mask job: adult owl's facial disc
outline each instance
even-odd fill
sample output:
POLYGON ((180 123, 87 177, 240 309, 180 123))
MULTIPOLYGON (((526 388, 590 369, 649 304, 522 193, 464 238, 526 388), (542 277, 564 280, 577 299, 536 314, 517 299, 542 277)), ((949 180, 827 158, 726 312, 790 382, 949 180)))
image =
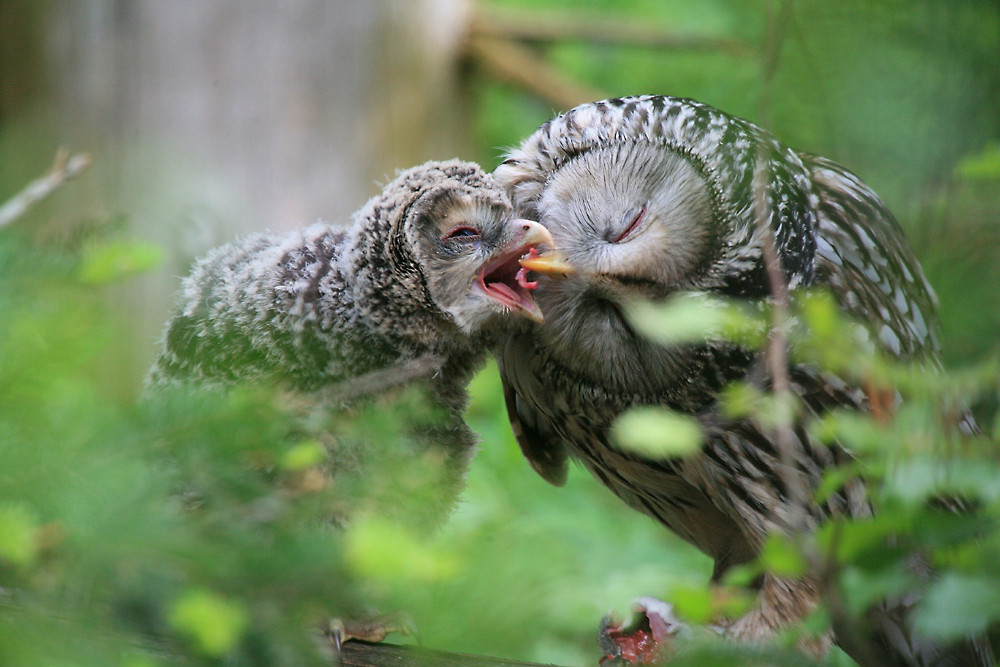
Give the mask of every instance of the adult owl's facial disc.
POLYGON ((717 234, 709 185, 688 158, 662 145, 645 142, 629 142, 591 149, 571 159, 553 173, 533 208, 552 234, 557 248, 577 272, 564 280, 541 279, 536 297, 547 319, 541 335, 553 342, 548 348, 567 352, 566 362, 582 372, 591 371, 604 378, 649 377, 643 369, 649 363, 670 367, 670 353, 634 335, 622 313, 622 306, 635 299, 661 299, 678 290, 697 288, 698 280, 710 264, 717 234))
POLYGON ((517 261, 539 247, 553 247, 552 236, 537 222, 515 218, 509 207, 463 195, 445 192, 437 195, 430 194, 422 212, 412 218, 407 231, 417 237, 412 240, 425 274, 431 297, 441 310, 449 314, 464 332, 474 334, 487 327, 499 317, 519 315, 541 323, 543 316, 531 293, 538 285, 528 279, 528 273, 517 261))
POLYGON ((578 280, 607 293, 608 298, 656 297, 680 289, 689 288, 710 262, 709 252, 715 235, 711 199, 705 179, 687 158, 664 146, 643 142, 629 142, 619 145, 592 149, 574 158, 556 170, 544 190, 538 203, 539 219, 551 232, 560 251, 580 273, 578 280))

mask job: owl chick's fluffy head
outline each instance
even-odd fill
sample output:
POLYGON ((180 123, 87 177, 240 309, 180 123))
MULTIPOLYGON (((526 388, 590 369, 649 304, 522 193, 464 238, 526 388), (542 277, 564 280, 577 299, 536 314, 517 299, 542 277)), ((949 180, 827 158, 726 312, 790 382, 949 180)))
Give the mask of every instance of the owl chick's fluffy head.
POLYGON ((518 264, 519 259, 540 246, 553 246, 549 232, 537 222, 515 218, 508 198, 490 176, 474 163, 454 161, 429 162, 401 173, 357 213, 346 251, 354 268, 357 303, 368 303, 366 317, 373 325, 394 327, 398 334, 421 336, 421 329, 458 329, 466 335, 478 335, 491 327, 501 317, 513 313, 540 322, 543 317, 532 296, 535 285, 527 280, 527 271, 518 264))

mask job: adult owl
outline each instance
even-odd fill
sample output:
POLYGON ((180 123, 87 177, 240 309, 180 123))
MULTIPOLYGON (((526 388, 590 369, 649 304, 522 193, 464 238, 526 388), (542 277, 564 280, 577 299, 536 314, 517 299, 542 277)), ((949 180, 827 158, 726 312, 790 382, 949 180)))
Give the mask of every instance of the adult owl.
MULTIPOLYGON (((717 401, 721 388, 736 379, 767 387, 769 380, 762 353, 726 342, 671 346, 657 344, 635 333, 623 311, 635 299, 659 300, 684 290, 740 298, 767 298, 770 293, 762 227, 772 235, 789 290, 820 286, 832 292, 844 312, 869 324, 876 345, 899 358, 933 358, 937 349, 934 296, 896 221, 874 192, 856 176, 830 160, 792 150, 756 125, 692 100, 660 96, 638 96, 584 104, 550 120, 508 154, 493 174, 511 196, 517 214, 542 222, 577 273, 563 280, 542 282, 536 297, 546 316, 544 324, 506 338, 496 349, 511 424, 525 457, 546 480, 558 485, 565 480, 568 457, 576 460, 630 506, 654 518, 715 560, 714 580, 731 567, 754 559, 769 533, 786 529, 797 511, 788 487, 790 474, 811 491, 826 468, 848 457, 845 451, 813 441, 800 423, 793 431, 794 470, 783 470, 775 435, 746 419, 726 419, 717 401), (698 456, 681 459, 654 459, 616 447, 608 432, 618 415, 636 405, 661 405, 696 417, 705 436, 698 456)), ((764 639, 814 606, 818 590, 811 582, 764 575, 755 609, 725 629, 736 638, 764 639)), ((790 366, 791 387, 814 414, 838 405, 867 410, 866 393, 829 374, 801 364, 790 366)), ((876 628, 885 664, 934 664, 939 649, 909 636, 891 648, 889 638, 908 633, 888 625, 876 628)), ((807 505, 807 524, 814 527, 830 514, 865 515, 870 511, 860 486, 851 484, 823 505, 807 505)))

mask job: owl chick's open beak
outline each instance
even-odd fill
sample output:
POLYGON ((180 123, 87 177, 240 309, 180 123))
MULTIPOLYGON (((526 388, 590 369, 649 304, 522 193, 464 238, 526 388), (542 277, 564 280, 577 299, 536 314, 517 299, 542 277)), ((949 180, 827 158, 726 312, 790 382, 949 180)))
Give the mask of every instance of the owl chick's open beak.
POLYGON ((553 275, 564 275, 570 266, 560 259, 552 261, 550 266, 545 266, 544 262, 552 253, 542 256, 538 255, 537 247, 544 245, 551 249, 555 246, 551 236, 546 228, 536 222, 528 220, 513 220, 510 225, 520 229, 511 242, 496 252, 495 258, 485 264, 479 272, 473 286, 488 297, 498 301, 513 312, 539 323, 544 321, 543 315, 531 295, 531 291, 537 288, 537 282, 529 282, 526 274, 530 270, 553 275), (523 265, 523 258, 534 258, 534 262, 543 262, 543 269, 523 265))

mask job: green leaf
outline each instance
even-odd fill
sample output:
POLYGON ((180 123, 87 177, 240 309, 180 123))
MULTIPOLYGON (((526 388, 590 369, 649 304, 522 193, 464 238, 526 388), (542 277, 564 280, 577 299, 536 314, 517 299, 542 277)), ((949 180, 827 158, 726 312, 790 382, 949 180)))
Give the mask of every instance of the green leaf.
POLYGON ((101 285, 112 283, 155 268, 162 261, 163 253, 159 247, 148 243, 138 242, 117 242, 108 244, 92 245, 86 249, 79 271, 79 279, 86 284, 101 285))
POLYGON ((295 445, 284 452, 281 457, 280 464, 282 468, 288 471, 300 471, 317 465, 323 462, 326 458, 326 454, 321 444, 317 441, 313 440, 309 440, 295 445))
POLYGON ((864 415, 844 410, 834 410, 824 415, 809 425, 810 433, 824 443, 831 444, 836 442, 852 450, 863 452, 877 451, 880 447, 886 444, 888 439, 887 431, 874 422, 871 418, 864 415))
POLYGON ((1000 144, 994 144, 987 147, 980 153, 962 158, 956 167, 956 172, 959 177, 966 180, 987 180, 1000 179, 1000 144))
POLYGON ((35 560, 38 548, 36 537, 38 526, 37 520, 31 511, 22 504, 2 504, 0 508, 0 562, 6 561, 17 566, 28 566, 35 560))
POLYGON ((833 553, 838 562, 850 563, 872 570, 881 570, 890 565, 904 550, 899 536, 904 535, 911 529, 906 516, 886 510, 873 518, 849 520, 830 520, 819 529, 817 537, 821 550, 826 553, 833 553))
POLYGON ((841 333, 844 322, 844 318, 834 298, 827 291, 811 291, 801 296, 797 301, 802 316, 813 336, 828 339, 832 338, 841 333))
POLYGON ((796 316, 792 320, 794 325, 790 337, 793 343, 791 351, 794 358, 816 365, 825 370, 837 373, 846 378, 869 377, 877 363, 876 349, 866 328, 859 323, 846 316, 831 294, 822 290, 812 290, 796 297, 791 305, 796 316))
POLYGON ((779 575, 797 577, 806 573, 807 565, 800 547, 785 535, 772 535, 765 543, 759 558, 766 571, 779 575))
POLYGON ((932 497, 953 494, 968 498, 982 498, 994 501, 1000 496, 1000 472, 994 462, 956 459, 944 460, 940 457, 923 456, 911 460, 903 461, 892 468, 886 478, 886 495, 911 504, 920 504, 932 497))
POLYGON ((688 456, 697 452, 703 440, 703 434, 700 425, 696 419, 664 408, 652 406, 643 406, 630 409, 620 416, 612 426, 611 434, 614 441, 623 449, 651 458, 667 458, 688 456))
POLYGON ((759 317, 759 313, 748 312, 734 302, 709 296, 703 293, 691 292, 677 295, 665 303, 638 301, 629 304, 625 312, 627 318, 637 331, 655 342, 666 345, 690 344, 722 339, 752 345, 760 344, 768 327, 759 317))
POLYGON ((418 539, 402 525, 384 519, 371 518, 354 521, 347 535, 346 556, 353 569, 362 577, 384 580, 422 581, 426 582, 438 580, 451 576, 458 570, 458 563, 451 554, 435 549, 428 543, 418 539))
POLYGON ((824 471, 822 481, 813 494, 816 502, 821 503, 825 502, 835 493, 843 489, 847 484, 857 481, 862 477, 862 472, 867 468, 860 462, 855 461, 848 464, 828 468, 824 471))
POLYGON ((949 571, 933 584, 915 613, 914 626, 917 631, 929 637, 944 639, 958 638, 967 634, 982 631, 995 620, 1000 618, 1000 579, 981 575, 966 575, 949 571))
POLYGON ((727 386, 720 394, 720 399, 723 415, 730 419, 738 419, 748 417, 757 410, 764 395, 760 390, 746 383, 734 382, 727 386))
POLYGON ((702 624, 712 620, 714 610, 710 593, 710 589, 691 585, 678 585, 671 588, 670 600, 677 610, 678 615, 685 620, 698 624, 702 624))
POLYGON ((187 637, 199 651, 209 656, 220 657, 230 651, 241 639, 248 625, 248 617, 244 608, 240 603, 228 600, 208 590, 195 589, 187 592, 174 602, 168 616, 168 622, 176 630, 187 637))
POLYGON ((626 309, 626 315, 630 323, 643 335, 661 344, 676 344, 700 342, 718 335, 721 330, 723 322, 722 308, 717 307, 717 302, 706 298, 695 298, 689 295, 685 295, 673 299, 663 305, 649 302, 634 302, 626 309))
POLYGON ((839 585, 846 604, 851 614, 861 617, 872 604, 887 597, 897 596, 916 589, 915 577, 896 562, 896 566, 874 572, 855 567, 847 567, 842 570, 839 577, 839 585))
POLYGON ((799 399, 791 394, 772 394, 763 394, 755 406, 754 417, 764 428, 773 429, 793 424, 800 409, 799 399))

